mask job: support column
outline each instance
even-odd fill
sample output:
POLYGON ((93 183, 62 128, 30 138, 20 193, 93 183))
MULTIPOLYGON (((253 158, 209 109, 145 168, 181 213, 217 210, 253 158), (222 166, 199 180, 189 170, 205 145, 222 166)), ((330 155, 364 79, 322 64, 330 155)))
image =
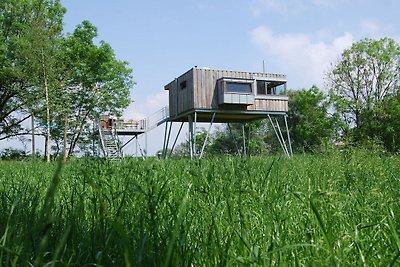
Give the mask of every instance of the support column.
POLYGON ((247 157, 246 148, 246 143, 245 130, 244 123, 242 123, 242 127, 243 143, 243 156, 246 157, 247 157))
POLYGON ((163 149, 162 154, 163 152, 163 158, 166 153, 167 139, 167 134, 168 124, 166 121, 164 133, 163 145, 163 149))
POLYGON ((212 125, 213 124, 216 113, 213 113, 213 114, 210 125, 209 126, 206 136, 205 140, 202 147, 199 157, 199 159, 201 159, 203 155, 204 150, 207 142, 208 138, 212 125))
MULTIPOLYGON (((172 122, 169 122, 169 128, 167 137, 165 147, 163 149, 163 158, 166 158, 167 156, 167 151, 170 138, 171 134, 172 126, 172 122)), ((166 128, 167 130, 168 121, 166 121, 166 128)))
POLYGON ((188 117, 189 129, 189 150, 190 158, 193 159, 194 155, 194 145, 193 147, 194 139, 193 122, 193 118, 190 114, 188 117))
POLYGON ((293 156, 293 152, 291 142, 289 130, 288 126, 287 117, 289 116, 285 115, 284 117, 286 129, 288 141, 290 153, 291 156, 293 156))
POLYGON ((145 134, 145 154, 144 152, 146 158, 148 154, 148 139, 147 132, 143 133, 145 134))
MULTIPOLYGON (((282 149, 285 154, 285 155, 289 156, 287 152, 287 149, 285 150, 284 140, 282 140, 280 135, 279 135, 278 131, 275 126, 273 121, 270 115, 268 115, 268 117, 273 128, 276 136, 280 144, 282 149)), ((278 124, 277 126, 279 126, 278 124)))
POLYGON ((241 153, 239 149, 238 143, 234 135, 233 134, 232 129, 231 131, 230 123, 227 123, 228 129, 231 136, 234 142, 238 155, 242 154, 241 153))
POLYGON ((197 133, 197 112, 194 113, 194 117, 193 134, 193 145, 194 157, 198 156, 197 155, 196 140, 196 138, 195 140, 197 133))
POLYGON ((285 151, 287 156, 289 157, 290 155, 286 145, 286 142, 284 138, 281 130, 280 127, 278 120, 275 118, 276 125, 280 136, 283 144, 284 150, 285 151))
POLYGON ((138 139, 136 136, 136 141, 135 145, 136 143, 135 150, 135 154, 137 158, 138 156, 138 139))
POLYGON ((178 139, 184 124, 184 122, 182 122, 177 134, 176 138, 175 139, 169 155, 170 156, 171 156, 175 147, 176 143, 178 139))

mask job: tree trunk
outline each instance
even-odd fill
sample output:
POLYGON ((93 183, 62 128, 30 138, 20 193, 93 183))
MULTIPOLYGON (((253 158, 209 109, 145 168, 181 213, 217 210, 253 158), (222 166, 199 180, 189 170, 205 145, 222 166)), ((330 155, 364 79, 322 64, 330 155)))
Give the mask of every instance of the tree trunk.
POLYGON ((68 157, 72 155, 74 149, 79 138, 84 125, 86 120, 87 120, 89 113, 88 111, 82 118, 82 120, 80 124, 76 127, 74 132, 77 134, 75 136, 75 133, 71 141, 71 144, 68 151, 68 157), (79 130, 76 130, 77 129, 79 130))
POLYGON ((67 157, 67 136, 68 122, 68 118, 66 115, 64 122, 64 128, 63 145, 63 161, 66 161, 67 157))
POLYGON ((34 113, 32 113, 31 116, 31 126, 32 142, 32 155, 31 155, 33 160, 34 160, 36 155, 35 140, 35 135, 34 118, 34 113))
POLYGON ((45 67, 45 58, 43 48, 42 51, 42 62, 43 74, 45 91, 46 109, 46 122, 47 126, 46 133, 46 138, 47 142, 46 143, 46 161, 49 162, 50 162, 50 143, 51 139, 50 126, 50 117, 49 98, 49 93, 48 88, 47 75, 45 67))

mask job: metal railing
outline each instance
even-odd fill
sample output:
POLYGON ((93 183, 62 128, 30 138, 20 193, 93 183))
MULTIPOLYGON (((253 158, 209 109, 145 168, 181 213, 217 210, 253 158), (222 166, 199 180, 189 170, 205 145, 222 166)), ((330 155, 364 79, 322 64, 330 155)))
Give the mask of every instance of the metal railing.
POLYGON ((149 131, 153 129, 166 121, 169 117, 169 107, 167 106, 155 112, 146 118, 140 120, 134 121, 135 120, 127 121, 117 121, 116 124, 116 128, 118 129, 131 130, 138 130, 149 131))

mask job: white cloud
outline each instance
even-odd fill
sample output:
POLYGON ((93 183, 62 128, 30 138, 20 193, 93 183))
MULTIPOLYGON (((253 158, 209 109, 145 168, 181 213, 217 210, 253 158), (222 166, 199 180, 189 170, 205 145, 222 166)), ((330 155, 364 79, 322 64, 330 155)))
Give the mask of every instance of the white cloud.
POLYGON ((146 108, 151 110, 155 111, 164 107, 168 105, 169 97, 168 91, 164 90, 156 94, 151 95, 147 97, 146 104, 146 108))
POLYGON ((137 120, 148 117, 149 116, 155 112, 168 105, 168 91, 162 91, 160 92, 155 94, 149 95, 144 102, 140 101, 136 101, 131 104, 125 111, 123 115, 124 119, 133 119, 137 120))
POLYGON ((322 87, 323 84, 324 74, 331 63, 336 61, 336 60, 344 49, 350 47, 354 40, 353 34, 347 33, 334 39, 331 43, 324 41, 313 41, 318 35, 318 33, 314 35, 310 34, 276 34, 267 27, 261 26, 254 29, 250 32, 251 38, 254 44, 258 46, 266 56, 270 57, 276 64, 281 65, 288 75, 289 79, 294 78, 289 82, 293 88, 306 87, 316 84, 322 87))
POLYGON ((378 21, 374 19, 366 19, 362 21, 361 22, 361 31, 362 35, 367 36, 371 38, 380 38, 386 36, 390 36, 394 29, 391 25, 384 25, 382 24, 378 21))
POLYGON ((126 121, 131 119, 135 120, 139 120, 144 118, 148 116, 147 115, 143 113, 138 111, 134 106, 130 106, 124 111, 123 116, 124 120, 126 120, 126 121))

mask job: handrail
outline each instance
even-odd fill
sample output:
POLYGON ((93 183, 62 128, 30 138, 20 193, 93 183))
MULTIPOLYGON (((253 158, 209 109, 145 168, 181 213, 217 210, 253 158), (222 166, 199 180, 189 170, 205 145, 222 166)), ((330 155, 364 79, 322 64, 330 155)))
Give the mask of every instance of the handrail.
POLYGON ((169 118, 169 108, 170 107, 166 106, 157 111, 145 118, 136 121, 126 122, 117 122, 116 127, 117 129, 136 130, 150 131, 164 122, 169 118))
POLYGON ((100 138, 101 146, 103 153, 104 156, 107 157, 107 154, 105 150, 105 146, 102 127, 101 123, 106 121, 102 120, 100 120, 99 123, 98 127, 99 133, 100 138))

